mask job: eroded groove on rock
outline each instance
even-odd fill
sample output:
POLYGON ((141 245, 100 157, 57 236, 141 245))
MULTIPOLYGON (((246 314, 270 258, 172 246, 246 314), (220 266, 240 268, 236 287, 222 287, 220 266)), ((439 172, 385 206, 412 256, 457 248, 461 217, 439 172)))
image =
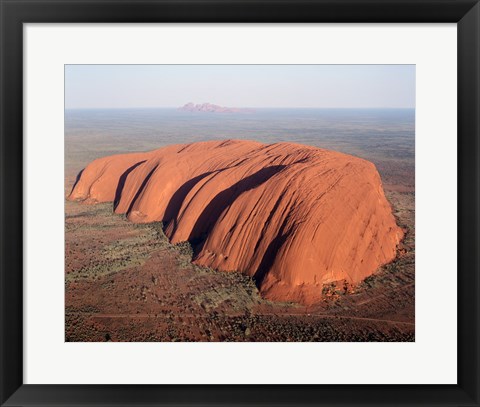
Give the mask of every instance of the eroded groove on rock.
POLYGON ((169 146, 151 152, 116 155, 95 160, 82 171, 68 199, 87 203, 114 202, 114 212, 124 214, 133 222, 163 221, 165 232, 172 243, 189 240, 198 242, 193 262, 225 271, 238 270, 255 278, 263 295, 273 300, 311 303, 320 300, 323 284, 344 279, 351 283, 357 283, 372 273, 380 266, 393 260, 403 233, 396 223, 384 194, 379 174, 373 164, 360 158, 318 148, 290 143, 264 144, 252 141, 224 140, 169 146))

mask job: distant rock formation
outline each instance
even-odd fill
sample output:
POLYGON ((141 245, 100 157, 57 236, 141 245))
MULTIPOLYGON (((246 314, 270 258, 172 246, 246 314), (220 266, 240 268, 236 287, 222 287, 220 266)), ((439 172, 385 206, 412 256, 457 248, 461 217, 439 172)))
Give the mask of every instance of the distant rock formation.
POLYGON ((243 108, 238 108, 224 107, 213 104, 207 103, 199 104, 195 104, 190 102, 179 108, 179 110, 191 112, 201 112, 224 113, 253 112, 253 109, 243 108))
POLYGON ((84 169, 68 199, 92 203, 113 201, 115 213, 124 214, 133 222, 163 221, 166 235, 173 242, 190 241, 194 247, 194 263, 225 271, 237 270, 255 278, 262 295, 273 300, 313 303, 321 299, 323 284, 343 280, 355 284, 373 273, 378 267, 395 259, 397 245, 403 237, 385 197, 378 172, 371 162, 348 155, 313 147, 290 143, 264 144, 252 141, 226 140, 173 145, 145 153, 115 155, 95 160, 84 169))

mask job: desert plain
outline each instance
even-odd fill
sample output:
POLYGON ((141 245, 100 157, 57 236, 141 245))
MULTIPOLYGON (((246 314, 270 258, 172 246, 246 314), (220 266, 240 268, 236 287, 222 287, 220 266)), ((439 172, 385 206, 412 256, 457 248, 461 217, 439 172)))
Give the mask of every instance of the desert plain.
POLYGON ((314 297, 307 301, 295 295, 269 295, 255 275, 231 270, 227 272, 194 262, 196 241, 185 238, 173 239, 167 224, 151 218, 146 222, 136 222, 114 208, 115 202, 88 203, 65 199, 65 341, 413 341, 415 337, 415 220, 414 111, 281 111, 249 112, 240 116, 230 111, 221 116, 211 113, 146 110, 66 111, 65 156, 65 198, 70 195, 84 168, 95 159, 116 154, 145 152, 174 144, 213 140, 246 139, 261 143, 297 143, 347 154, 371 162, 378 171, 384 195, 401 237, 387 262, 354 282, 343 279, 319 285, 314 297))

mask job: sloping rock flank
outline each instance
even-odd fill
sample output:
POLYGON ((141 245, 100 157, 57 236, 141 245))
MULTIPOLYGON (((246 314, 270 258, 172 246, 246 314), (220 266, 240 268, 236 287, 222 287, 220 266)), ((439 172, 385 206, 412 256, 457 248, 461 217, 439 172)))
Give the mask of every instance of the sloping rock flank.
POLYGON ((263 295, 272 300, 312 303, 320 299, 323 284, 341 280, 356 283, 373 273, 378 267, 393 260, 403 233, 396 223, 384 194, 379 174, 372 163, 352 156, 308 146, 289 143, 265 144, 251 141, 227 140, 168 146, 151 152, 110 156, 93 161, 82 172, 68 199, 92 203, 113 201, 115 213, 124 214, 133 222, 163 221, 166 236, 173 242, 190 241, 195 248, 194 263, 225 271, 237 270, 254 277, 263 295))

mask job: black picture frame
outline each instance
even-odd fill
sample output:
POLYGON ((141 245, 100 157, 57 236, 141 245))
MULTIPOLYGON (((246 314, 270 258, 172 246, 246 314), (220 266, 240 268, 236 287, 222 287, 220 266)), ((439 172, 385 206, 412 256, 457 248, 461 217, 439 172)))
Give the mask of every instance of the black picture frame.
POLYGON ((479 192, 479 145, 480 19, 480 0, 242 0, 96 0, 0 0, 1 28, 1 65, 0 210, 0 295, 1 301, 0 400, 1 406, 172 405, 236 405, 283 405, 394 405, 479 406, 480 375, 479 342, 479 192), (23 23, 40 23, 221 22, 227 23, 248 22, 276 23, 343 22, 393 23, 397 22, 428 23, 450 22, 457 23, 458 33, 458 363, 458 385, 27 385, 23 384, 23 110, 23 23))

